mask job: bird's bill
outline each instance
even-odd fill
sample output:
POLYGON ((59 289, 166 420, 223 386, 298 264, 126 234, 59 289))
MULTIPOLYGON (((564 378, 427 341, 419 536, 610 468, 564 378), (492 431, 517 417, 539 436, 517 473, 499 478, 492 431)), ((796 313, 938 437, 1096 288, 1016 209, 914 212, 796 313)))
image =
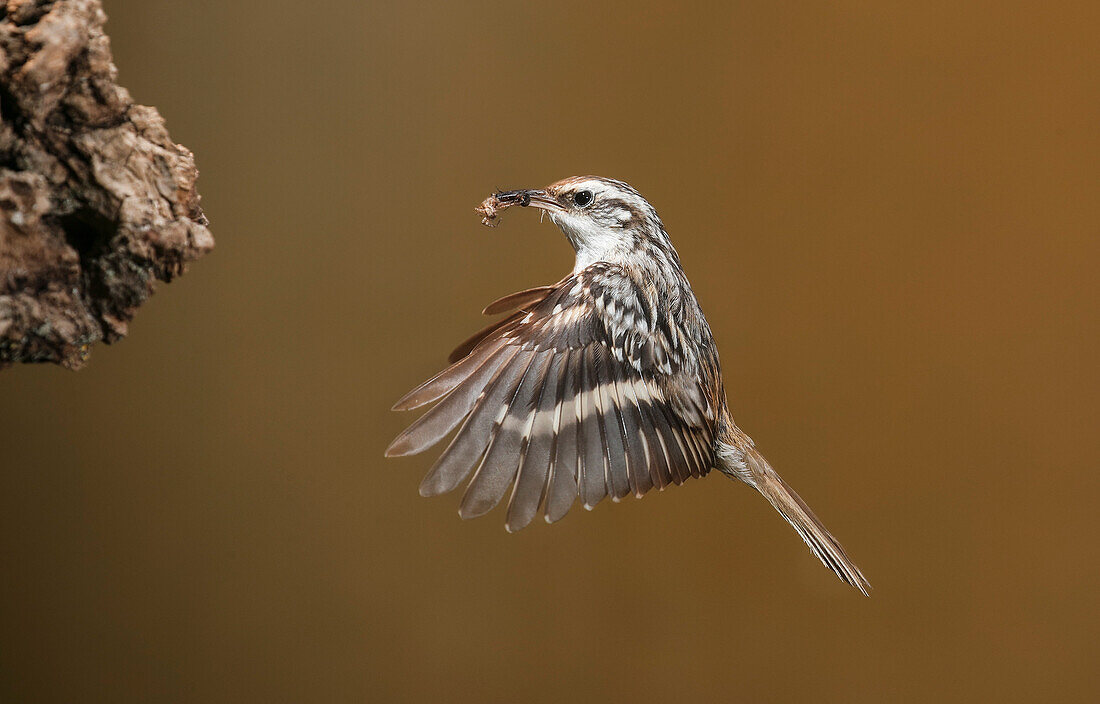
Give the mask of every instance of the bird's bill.
POLYGON ((530 206, 549 211, 561 211, 565 209, 544 189, 522 189, 497 193, 495 197, 501 204, 506 206, 517 205, 524 207, 530 206))

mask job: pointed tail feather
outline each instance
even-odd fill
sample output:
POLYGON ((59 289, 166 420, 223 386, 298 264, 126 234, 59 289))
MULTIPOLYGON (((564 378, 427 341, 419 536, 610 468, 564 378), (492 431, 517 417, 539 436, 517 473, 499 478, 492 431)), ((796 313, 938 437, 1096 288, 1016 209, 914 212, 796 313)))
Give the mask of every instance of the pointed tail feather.
POLYGON ((868 595, 871 586, 860 570, 848 556, 840 543, 826 528, 804 501, 771 467, 746 436, 742 436, 746 442, 737 442, 738 447, 727 446, 729 452, 721 451, 717 453, 721 469, 755 487, 796 530, 816 557, 843 581, 868 595))

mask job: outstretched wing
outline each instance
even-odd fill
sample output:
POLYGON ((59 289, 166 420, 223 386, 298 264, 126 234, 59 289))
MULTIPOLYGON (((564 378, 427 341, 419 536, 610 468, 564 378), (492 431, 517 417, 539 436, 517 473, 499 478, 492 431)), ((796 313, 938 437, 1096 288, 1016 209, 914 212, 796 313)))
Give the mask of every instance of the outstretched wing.
POLYGON ((470 477, 459 513, 466 518, 485 514, 510 491, 506 528, 514 531, 527 525, 541 509, 549 523, 562 518, 578 495, 589 509, 608 495, 616 500, 707 474, 712 464, 714 412, 700 383, 695 360, 685 356, 672 323, 658 316, 656 303, 617 266, 600 262, 552 286, 513 294, 489 306, 486 311, 505 312, 515 306, 520 309, 469 339, 452 354, 452 365, 396 402, 395 411, 436 404, 392 442, 386 455, 408 455, 428 449, 458 426, 459 430, 419 487, 424 496, 448 492, 470 477))

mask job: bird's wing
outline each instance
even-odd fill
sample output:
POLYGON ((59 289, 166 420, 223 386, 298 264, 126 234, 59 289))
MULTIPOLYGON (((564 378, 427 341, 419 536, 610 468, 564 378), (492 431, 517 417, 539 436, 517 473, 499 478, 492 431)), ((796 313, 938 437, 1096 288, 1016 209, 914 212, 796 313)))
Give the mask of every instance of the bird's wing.
POLYGON ((503 297, 489 304, 482 312, 486 315, 493 315, 508 312, 510 315, 484 328, 465 340, 452 351, 448 358, 448 362, 453 364, 469 354, 481 341, 497 332, 502 328, 519 320, 526 314, 526 310, 543 300, 554 290, 555 286, 541 286, 514 293, 503 297))
POLYGON ((480 516, 492 509, 511 488, 506 525, 510 531, 525 527, 541 509, 547 521, 559 520, 579 495, 588 508, 610 495, 614 501, 706 474, 712 465, 712 433, 714 414, 690 361, 683 359, 667 321, 657 320, 640 289, 617 266, 599 263, 571 276, 537 296, 521 296, 523 308, 471 339, 455 363, 402 398, 394 407, 402 411, 435 402, 434 406, 393 441, 386 454, 403 455, 424 451, 458 427, 458 431, 420 486, 423 496, 449 492, 471 475, 459 512, 464 517, 480 516))

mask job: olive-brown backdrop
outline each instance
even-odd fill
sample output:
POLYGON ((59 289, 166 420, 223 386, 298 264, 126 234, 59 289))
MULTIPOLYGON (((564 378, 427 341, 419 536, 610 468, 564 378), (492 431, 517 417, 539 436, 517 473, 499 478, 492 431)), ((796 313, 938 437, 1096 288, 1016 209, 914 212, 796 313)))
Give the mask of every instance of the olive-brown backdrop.
POLYGON ((514 3, 413 3, 108 0, 109 27, 122 84, 166 116, 173 137, 195 151, 218 249, 143 307, 122 344, 97 348, 84 372, 25 366, 0 373, 1 700, 6 701, 836 701, 1098 701, 1098 567, 1098 264, 1100 260, 1100 4, 1020 3, 514 3), (456 518, 457 496, 422 500, 416 488, 432 457, 383 460, 384 445, 412 418, 389 412, 390 402, 438 368, 450 347, 482 324, 479 308, 500 294, 558 279, 573 263, 561 233, 529 212, 512 212, 497 230, 482 229, 471 209, 493 188, 538 186, 584 172, 629 180, 659 208, 715 332, 735 417, 845 544, 876 588, 867 600, 825 571, 759 495, 720 476, 508 535, 499 512, 470 523, 456 518))

